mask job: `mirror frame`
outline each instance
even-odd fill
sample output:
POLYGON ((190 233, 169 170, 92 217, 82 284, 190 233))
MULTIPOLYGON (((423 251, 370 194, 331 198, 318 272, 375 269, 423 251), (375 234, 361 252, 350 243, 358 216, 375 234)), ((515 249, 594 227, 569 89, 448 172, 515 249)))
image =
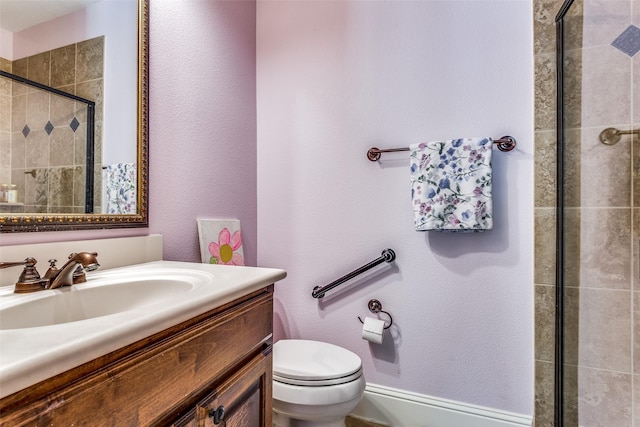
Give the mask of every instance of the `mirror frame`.
POLYGON ((138 117, 137 142, 137 214, 48 214, 0 215, 0 233, 48 231, 80 230, 143 227, 148 227, 148 99, 149 29, 149 0, 138 0, 138 88, 137 113, 138 117))

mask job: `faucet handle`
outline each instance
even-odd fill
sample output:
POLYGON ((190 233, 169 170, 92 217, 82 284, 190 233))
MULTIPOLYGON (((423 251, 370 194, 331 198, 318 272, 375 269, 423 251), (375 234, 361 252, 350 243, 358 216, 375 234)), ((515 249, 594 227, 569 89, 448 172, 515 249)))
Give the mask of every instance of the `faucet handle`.
POLYGON ((0 262, 0 269, 16 266, 31 264, 34 265, 38 262, 34 259, 35 258, 29 257, 22 261, 12 262, 0 262))
POLYGON ((48 281, 47 279, 42 279, 39 274, 35 266, 38 262, 34 258, 30 257, 24 260, 24 268, 17 281, 14 289, 14 293, 25 293, 37 291, 45 289, 45 286, 48 281))
POLYGON ((40 280, 41 278, 35 266, 37 262, 35 258, 30 257, 24 260, 24 268, 22 272, 19 277, 18 282, 32 282, 40 280))

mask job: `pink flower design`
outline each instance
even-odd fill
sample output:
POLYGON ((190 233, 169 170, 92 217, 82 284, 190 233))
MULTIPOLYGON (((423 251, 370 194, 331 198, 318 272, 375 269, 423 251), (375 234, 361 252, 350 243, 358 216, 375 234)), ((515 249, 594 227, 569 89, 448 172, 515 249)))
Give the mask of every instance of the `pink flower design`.
POLYGON ((241 254, 235 252, 242 246, 241 230, 235 231, 232 236, 229 229, 225 227, 220 232, 218 238, 218 242, 211 242, 208 247, 211 256, 210 261, 211 264, 244 265, 244 260, 241 254))
POLYGON ((460 220, 454 215, 450 215, 448 219, 449 224, 454 225, 452 226, 457 226, 460 222, 460 220))

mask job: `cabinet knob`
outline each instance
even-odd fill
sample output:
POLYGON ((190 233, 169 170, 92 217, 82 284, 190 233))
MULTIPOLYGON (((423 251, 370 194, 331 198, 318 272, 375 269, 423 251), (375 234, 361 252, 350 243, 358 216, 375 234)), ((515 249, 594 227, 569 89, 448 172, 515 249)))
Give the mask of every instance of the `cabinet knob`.
POLYGON ((225 412, 225 408, 221 404, 218 408, 209 410, 209 417, 213 418, 213 423, 216 425, 220 424, 223 420, 225 412))

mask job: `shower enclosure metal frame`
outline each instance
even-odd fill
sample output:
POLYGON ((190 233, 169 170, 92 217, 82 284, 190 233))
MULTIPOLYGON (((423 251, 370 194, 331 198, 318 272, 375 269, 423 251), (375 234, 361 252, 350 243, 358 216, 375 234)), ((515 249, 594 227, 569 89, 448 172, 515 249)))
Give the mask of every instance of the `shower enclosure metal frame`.
POLYGON ((557 182, 556 203, 556 282, 555 305, 555 348, 554 353, 555 357, 554 374, 554 426, 563 427, 563 401, 564 389, 563 385, 564 369, 564 244, 564 192, 563 188, 564 176, 564 147, 565 143, 564 120, 564 17, 575 0, 565 0, 555 19, 556 29, 557 92, 557 115, 556 119, 557 139, 557 173, 556 178, 557 182))
POLYGON ((5 77, 11 80, 69 99, 80 102, 85 104, 87 108, 86 145, 86 151, 85 160, 86 164, 85 183, 85 213, 93 213, 94 207, 94 155, 95 145, 94 141, 95 137, 95 102, 60 90, 14 74, 0 70, 0 76, 5 77))

